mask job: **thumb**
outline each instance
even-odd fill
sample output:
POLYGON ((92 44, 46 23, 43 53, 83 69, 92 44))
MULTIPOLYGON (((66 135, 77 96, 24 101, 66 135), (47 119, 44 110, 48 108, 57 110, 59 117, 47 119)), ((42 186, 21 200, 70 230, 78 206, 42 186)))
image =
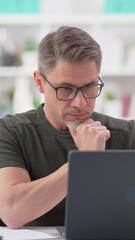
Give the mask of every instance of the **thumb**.
POLYGON ((76 131, 71 128, 69 128, 69 131, 71 135, 73 138, 74 139, 76 135, 76 131))
POLYGON ((74 138, 76 135, 76 126, 75 128, 72 124, 68 124, 67 126, 72 137, 74 138))

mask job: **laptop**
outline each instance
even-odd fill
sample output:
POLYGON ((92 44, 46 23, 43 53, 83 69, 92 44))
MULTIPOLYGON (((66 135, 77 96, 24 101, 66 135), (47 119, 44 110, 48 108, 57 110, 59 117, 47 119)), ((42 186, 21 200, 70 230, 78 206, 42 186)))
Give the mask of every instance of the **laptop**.
POLYGON ((65 228, 65 239, 72 239, 81 240, 84 239, 112 239, 135 239, 135 150, 117 150, 95 151, 80 151, 74 150, 69 152, 68 156, 69 164, 68 189, 68 193, 66 201, 65 228))

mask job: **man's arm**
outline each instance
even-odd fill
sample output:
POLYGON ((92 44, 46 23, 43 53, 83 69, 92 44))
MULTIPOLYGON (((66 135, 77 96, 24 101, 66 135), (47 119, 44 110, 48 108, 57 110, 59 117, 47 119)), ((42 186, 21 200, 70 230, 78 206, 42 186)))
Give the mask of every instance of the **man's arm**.
POLYGON ((19 228, 46 213, 60 202, 66 196, 67 192, 67 178, 68 164, 65 164, 60 168, 56 171, 48 176, 35 181, 31 181, 28 173, 24 168, 10 167, 2 168, 0 171, 0 217, 7 226, 11 228, 19 228))
MULTIPOLYGON (((17 167, 10 167, 2 168, 0 171, 0 217, 6 225, 12 228, 19 228, 28 223, 41 216, 57 205, 66 195, 67 191, 67 178, 68 164, 65 164, 60 168, 56 171, 48 176, 35 181, 31 181, 28 173, 25 169, 17 167)), ((95 122, 92 120, 88 120, 80 124, 76 129, 76 131, 70 130, 72 136, 76 145, 79 150, 104 150, 107 139, 110 137, 110 133, 105 126, 102 126, 100 122, 95 122)))

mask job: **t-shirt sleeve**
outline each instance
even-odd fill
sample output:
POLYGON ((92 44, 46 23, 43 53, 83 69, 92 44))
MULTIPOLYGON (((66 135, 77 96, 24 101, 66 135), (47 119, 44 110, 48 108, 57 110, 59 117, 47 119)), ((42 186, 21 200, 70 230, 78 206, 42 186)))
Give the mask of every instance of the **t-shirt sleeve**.
POLYGON ((16 167, 25 168, 26 170, 25 162, 23 158, 23 154, 21 144, 16 132, 12 126, 13 125, 8 124, 6 120, 1 118, 0 121, 0 168, 7 167, 16 167))
POLYGON ((134 149, 135 149, 135 121, 134 120, 130 120, 129 123, 129 148, 134 149))

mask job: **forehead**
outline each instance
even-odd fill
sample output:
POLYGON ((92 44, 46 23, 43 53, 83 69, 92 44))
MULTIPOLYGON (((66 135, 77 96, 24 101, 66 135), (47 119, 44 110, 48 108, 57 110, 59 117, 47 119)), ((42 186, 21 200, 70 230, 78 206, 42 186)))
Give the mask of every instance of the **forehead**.
POLYGON ((77 79, 77 81, 84 81, 85 78, 86 82, 92 80, 97 80, 98 76, 98 70, 95 62, 94 61, 90 61, 86 63, 78 64, 71 64, 65 61, 61 60, 59 60, 56 65, 54 69, 48 74, 48 77, 53 80, 55 77, 55 84, 57 80, 58 81, 62 81, 72 82, 77 79))

